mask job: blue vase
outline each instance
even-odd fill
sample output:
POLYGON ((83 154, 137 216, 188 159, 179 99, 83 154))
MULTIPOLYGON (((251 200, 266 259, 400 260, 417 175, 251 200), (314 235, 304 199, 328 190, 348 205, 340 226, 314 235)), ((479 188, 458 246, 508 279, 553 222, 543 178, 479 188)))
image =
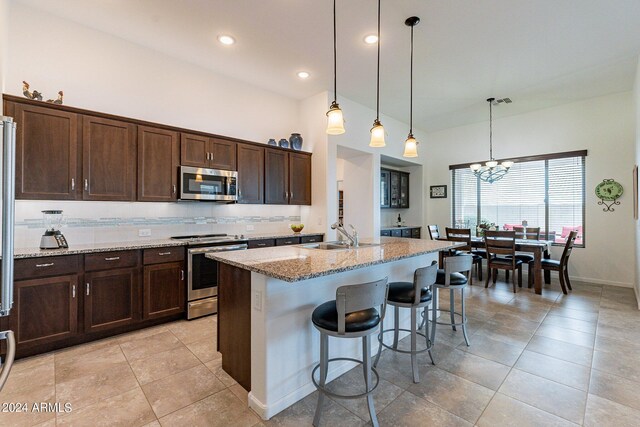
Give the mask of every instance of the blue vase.
POLYGON ((289 142, 288 140, 283 138, 284 139, 280 139, 279 144, 280 147, 285 148, 289 148, 289 142))
POLYGON ((291 148, 300 151, 303 143, 303 139, 302 136, 298 133, 292 133, 289 139, 290 145, 291 143, 291 148))
POLYGON ((278 146, 278 143, 274 140, 276 139, 269 139, 268 141, 268 145, 277 146, 278 146))

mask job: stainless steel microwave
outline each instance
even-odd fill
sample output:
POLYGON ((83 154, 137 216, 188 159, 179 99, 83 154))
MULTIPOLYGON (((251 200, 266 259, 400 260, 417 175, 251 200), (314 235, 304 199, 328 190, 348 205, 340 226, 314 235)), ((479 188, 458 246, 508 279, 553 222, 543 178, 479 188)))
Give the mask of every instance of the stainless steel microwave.
POLYGON ((231 203, 237 200, 237 172, 233 171, 193 167, 185 166, 180 166, 180 199, 185 200, 215 201, 231 203))

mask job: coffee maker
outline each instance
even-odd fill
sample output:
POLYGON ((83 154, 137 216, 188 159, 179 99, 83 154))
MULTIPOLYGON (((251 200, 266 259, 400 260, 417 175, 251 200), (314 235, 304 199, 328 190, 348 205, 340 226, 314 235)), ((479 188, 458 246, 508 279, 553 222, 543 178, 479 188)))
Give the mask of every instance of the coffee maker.
POLYGON ((41 238, 40 249, 49 249, 68 248, 68 244, 65 238, 59 230, 63 219, 62 210, 42 210, 46 230, 41 238))

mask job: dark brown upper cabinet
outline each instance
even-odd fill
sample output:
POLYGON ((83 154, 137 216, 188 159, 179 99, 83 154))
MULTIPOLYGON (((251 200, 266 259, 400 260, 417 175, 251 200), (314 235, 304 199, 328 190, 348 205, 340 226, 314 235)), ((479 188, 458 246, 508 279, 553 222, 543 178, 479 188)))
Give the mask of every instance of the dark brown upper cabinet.
POLYGON ((16 199, 44 199, 73 200, 79 198, 81 183, 79 156, 78 114, 44 107, 5 101, 5 114, 13 116, 17 125, 16 158, 16 199))
POLYGON ((380 198, 381 208, 409 208, 409 173, 398 171, 385 169, 381 169, 381 173, 380 198))
POLYGON ((215 169, 232 170, 236 170, 236 143, 228 140, 192 134, 181 133, 181 165, 215 169))
POLYGON ((260 204, 264 203, 265 149, 265 148, 247 144, 238 144, 237 148, 238 192, 238 203, 251 204, 260 204))
POLYGON ((265 151, 265 198, 264 202, 267 204, 289 204, 289 153, 282 150, 276 150, 267 148, 265 151))
POLYGON ((83 200, 109 200, 132 201, 136 199, 136 126, 125 122, 89 116, 83 116, 82 132, 83 162, 83 200))
POLYGON ((311 155, 292 152, 289 155, 289 204, 296 205, 311 205, 312 200, 311 193, 311 155))
POLYGON ((138 126, 138 155, 137 184, 138 201, 177 201, 179 154, 180 156, 178 133, 162 129, 143 126, 138 126))

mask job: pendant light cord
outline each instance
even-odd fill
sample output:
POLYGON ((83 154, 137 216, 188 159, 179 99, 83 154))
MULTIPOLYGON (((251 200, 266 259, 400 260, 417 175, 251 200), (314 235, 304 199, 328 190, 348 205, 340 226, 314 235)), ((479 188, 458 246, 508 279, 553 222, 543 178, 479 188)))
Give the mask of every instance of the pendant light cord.
POLYGON ((337 40, 336 21, 336 0, 334 0, 333 5, 333 35, 334 63, 334 103, 337 103, 337 45, 336 38, 337 40))
POLYGON ((376 117, 376 121, 379 121, 379 110, 380 88, 380 24, 381 4, 381 0, 378 0, 378 8, 377 33, 378 37, 377 46, 377 94, 376 117))
POLYGON ((413 105, 413 66, 414 44, 414 25, 411 26, 411 37, 410 60, 410 129, 409 134, 412 135, 412 119, 413 113, 412 115, 413 105))
POLYGON ((492 102, 490 99, 489 103, 490 107, 490 160, 493 160, 492 147, 492 102))

